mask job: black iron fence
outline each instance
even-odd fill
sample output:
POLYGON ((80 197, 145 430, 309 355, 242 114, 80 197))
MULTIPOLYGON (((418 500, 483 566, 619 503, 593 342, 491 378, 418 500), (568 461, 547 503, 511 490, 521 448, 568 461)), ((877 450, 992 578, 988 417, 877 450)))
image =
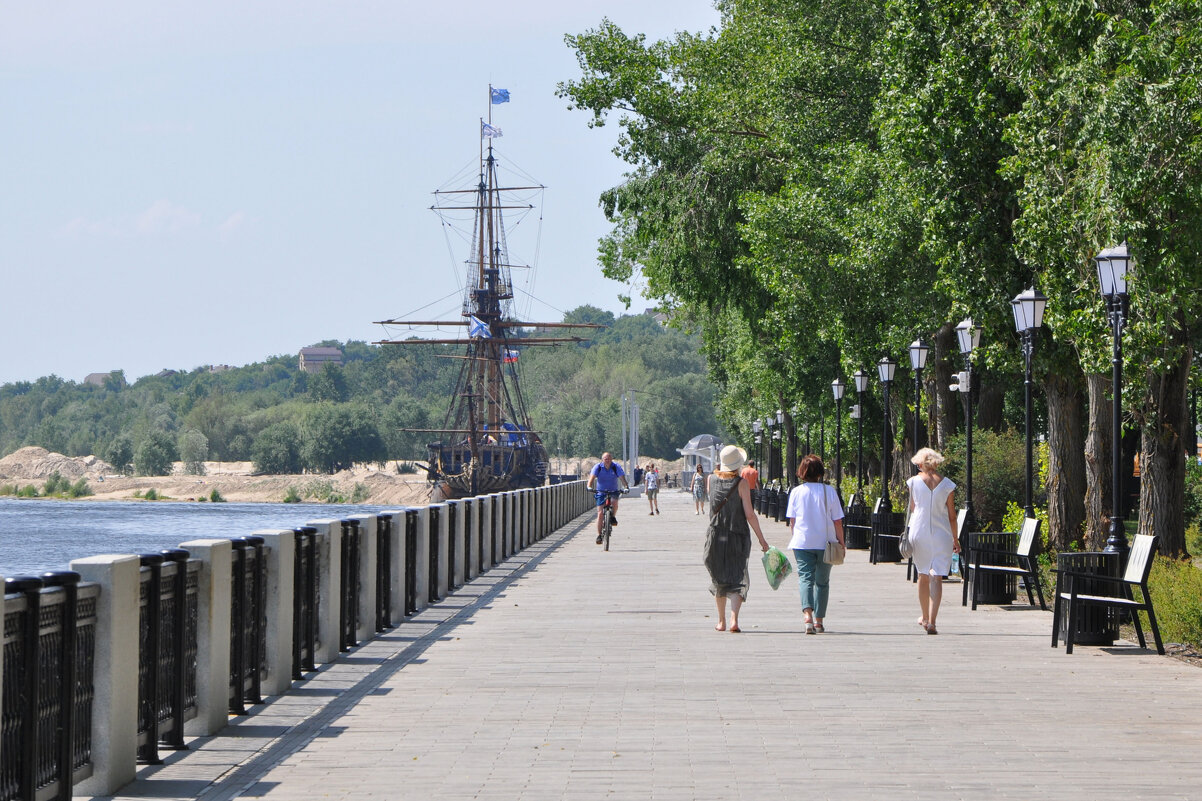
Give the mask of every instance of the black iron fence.
POLYGON ((301 679, 329 654, 336 637, 344 649, 357 643, 361 614, 375 617, 363 623, 378 632, 392 626, 394 588, 407 616, 426 604, 417 589, 425 580, 430 602, 499 559, 592 509, 582 483, 531 493, 484 497, 428 510, 428 529, 422 530, 420 509, 376 516, 375 543, 364 541, 368 528, 358 520, 339 521, 342 570, 331 576, 321 528, 305 527, 270 534, 273 543, 290 539, 295 548, 291 564, 273 562, 288 551, 269 549, 263 536, 247 536, 224 542, 188 544, 203 558, 193 558, 183 548, 111 560, 84 560, 76 567, 99 583, 82 583, 80 573, 66 571, 5 581, 3 671, 0 675, 0 801, 41 801, 70 798, 76 783, 94 777, 87 790, 109 795, 132 775, 133 766, 93 765, 93 741, 111 746, 114 738, 125 738, 122 747, 103 750, 137 755, 139 763, 158 763, 160 748, 185 748, 185 722, 196 719, 206 734, 222 727, 227 713, 244 714, 248 704, 261 703, 267 676, 269 692, 284 692, 290 679, 301 679), (103 713, 95 713, 97 648, 111 660, 111 675, 104 676, 103 713), (94 721, 128 719, 129 726, 94 731, 94 721), (322 606, 337 603, 337 622, 323 618, 322 606), (375 609, 362 600, 374 583, 375 609), (322 599, 326 581, 336 592, 322 599), (268 580, 282 591, 268 594, 268 580), (269 644, 269 616, 276 624, 269 644), (359 575, 365 562, 374 572, 359 575), (291 625, 283 621, 291 606, 291 625))
POLYGON ((55 571, 38 578, 25 576, 6 579, 4 604, 2 734, 0 741, 0 801, 38 801, 42 799, 70 799, 74 785, 92 774, 91 742, 96 613, 99 585, 81 584, 79 574, 69 571, 55 571))
POLYGON ((316 657, 319 601, 318 582, 318 563, 317 530, 312 527, 294 528, 293 601, 292 678, 298 680, 304 679, 304 673, 316 670, 316 657))
POLYGON ((256 536, 233 538, 231 597, 229 711, 233 714, 246 714, 246 703, 262 703, 261 682, 266 652, 266 612, 264 600, 266 576, 263 538, 256 536))

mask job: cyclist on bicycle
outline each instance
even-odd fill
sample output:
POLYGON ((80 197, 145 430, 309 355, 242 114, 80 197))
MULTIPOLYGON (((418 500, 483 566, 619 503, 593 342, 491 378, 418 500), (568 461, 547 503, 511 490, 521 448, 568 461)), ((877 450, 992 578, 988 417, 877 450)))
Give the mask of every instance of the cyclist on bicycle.
POLYGON ((619 484, 628 491, 629 487, 623 467, 613 461, 612 454, 608 452, 602 454, 602 461, 593 467, 587 484, 588 488, 595 491, 597 510, 597 544, 602 544, 602 523, 606 499, 612 495, 611 508, 611 525, 617 526, 616 512, 618 508, 619 494, 619 484))

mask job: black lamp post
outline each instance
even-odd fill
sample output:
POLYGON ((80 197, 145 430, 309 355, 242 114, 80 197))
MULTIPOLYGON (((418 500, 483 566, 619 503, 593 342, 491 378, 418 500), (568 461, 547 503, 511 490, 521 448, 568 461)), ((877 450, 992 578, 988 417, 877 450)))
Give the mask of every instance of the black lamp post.
POLYGON ((854 414, 858 421, 857 470, 857 489, 855 498, 852 502, 858 501, 860 505, 863 505, 862 487, 864 474, 863 467, 863 412, 864 394, 867 388, 869 377, 863 370, 858 370, 852 375, 857 394, 858 402, 854 410, 854 414))
POLYGON ((757 465, 760 469, 764 469, 762 457, 762 425, 758 419, 752 422, 752 428, 754 436, 754 441, 756 448, 756 457, 757 465))
POLYGON ((1120 554, 1120 558, 1124 563, 1129 549, 1125 534, 1120 475, 1121 452, 1122 402, 1121 398, 1123 357, 1121 339, 1128 309, 1127 277, 1131 266, 1128 248, 1125 242, 1117 246, 1103 250, 1095 257, 1102 294, 1106 302, 1113 335, 1112 371, 1112 513, 1109 532, 1104 551, 1120 554))
MULTIPOLYGON (((919 338, 910 344, 909 351, 911 367, 914 374, 914 424, 913 445, 915 453, 919 450, 920 420, 920 403, 922 386, 921 377, 921 371, 925 368, 930 348, 919 338)), ((914 470, 917 474, 917 465, 914 465, 914 470)))
POLYGON ((1048 299, 1033 287, 1014 297, 1011 302, 1016 329, 1021 338, 1025 365, 1025 381, 1024 385, 1026 462, 1025 469, 1025 515, 1029 518, 1035 518, 1033 502, 1033 470, 1032 393, 1033 386, 1032 371, 1032 362, 1036 337, 1041 326, 1048 299))
POLYGON ((840 502, 842 502, 841 489, 841 402, 845 389, 845 384, 837 377, 831 384, 831 388, 836 404, 836 423, 837 427, 835 445, 835 486, 840 502))
POLYGON ((959 389, 965 400, 966 438, 966 481, 965 518, 963 526, 963 533, 975 532, 978 526, 973 503, 973 458, 972 443, 974 394, 972 390, 974 383, 972 364, 972 352, 979 344, 981 327, 974 324, 971 318, 966 318, 955 328, 961 353, 964 357, 966 369, 959 377, 959 389))
POLYGON ((883 511, 892 512, 892 506, 889 491, 889 476, 891 464, 892 441, 889 414, 889 390, 895 375, 897 363, 886 356, 877 361, 878 373, 883 389, 883 426, 882 449, 882 465, 881 470, 883 511))
POLYGON ((783 426, 784 420, 783 410, 777 409, 775 419, 775 427, 773 436, 778 452, 778 466, 779 472, 778 476, 781 480, 783 485, 789 486, 789 478, 785 475, 786 469, 785 465, 786 445, 783 426))

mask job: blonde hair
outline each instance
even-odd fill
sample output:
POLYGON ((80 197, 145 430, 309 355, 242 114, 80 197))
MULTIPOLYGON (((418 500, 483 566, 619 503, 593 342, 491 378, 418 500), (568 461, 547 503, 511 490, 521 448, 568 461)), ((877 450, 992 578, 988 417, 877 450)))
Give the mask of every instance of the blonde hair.
POLYGON ((932 470, 945 461, 944 457, 932 448, 925 447, 918 450, 910 461, 921 468, 926 468, 932 470))

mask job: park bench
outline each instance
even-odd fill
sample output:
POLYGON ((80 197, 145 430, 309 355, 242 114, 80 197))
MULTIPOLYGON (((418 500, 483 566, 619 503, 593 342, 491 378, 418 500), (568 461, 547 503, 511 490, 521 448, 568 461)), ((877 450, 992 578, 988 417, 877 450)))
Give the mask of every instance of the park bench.
MULTIPOLYGON (((968 555, 966 575, 972 574, 972 610, 977 608, 982 582, 977 579, 991 573, 1022 578, 1030 604, 1035 606, 1035 597, 1038 597, 1041 609, 1046 610, 1037 560, 1032 554, 1041 522, 1034 518, 1025 518, 1016 550, 1012 551, 977 546, 971 548, 968 555), (1036 590, 1032 594, 1032 584, 1036 590)), ((962 606, 966 601, 969 581, 966 579, 963 591, 962 606)))
POLYGON ((1156 537, 1151 535, 1137 535, 1129 553, 1126 569, 1122 577, 1107 576, 1070 570, 1057 570, 1057 584, 1053 612, 1052 647, 1057 647, 1062 606, 1067 603, 1067 628, 1065 636, 1066 653, 1072 654, 1079 606, 1099 606, 1108 611, 1128 610, 1135 628, 1140 648, 1147 648, 1138 612, 1146 611, 1158 654, 1165 654, 1148 587, 1148 581, 1156 548, 1156 537), (1133 590, 1138 585, 1142 601, 1135 601, 1133 590))

